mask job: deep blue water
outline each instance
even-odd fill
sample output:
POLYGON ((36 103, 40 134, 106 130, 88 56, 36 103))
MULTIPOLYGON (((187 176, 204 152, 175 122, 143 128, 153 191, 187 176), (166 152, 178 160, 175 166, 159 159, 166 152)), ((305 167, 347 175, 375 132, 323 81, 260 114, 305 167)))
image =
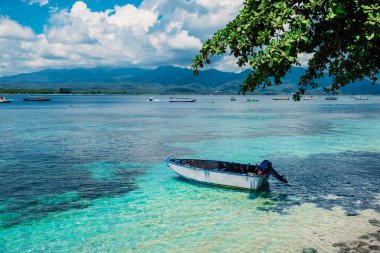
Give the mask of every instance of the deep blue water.
MULTIPOLYGON (((243 210, 252 210, 252 216, 276 215, 278 224, 285 224, 295 208, 307 203, 314 204, 315 210, 328 212, 340 208, 347 216, 358 215, 369 209, 379 215, 380 141, 380 97, 372 97, 367 101, 356 101, 349 97, 342 97, 337 101, 325 101, 322 97, 314 101, 273 101, 271 97, 260 97, 259 103, 246 103, 246 97, 238 96, 238 101, 232 103, 227 96, 197 96, 197 103, 168 103, 168 96, 158 96, 161 102, 148 102, 148 96, 69 96, 51 96, 53 100, 46 103, 22 102, 22 96, 6 96, 15 99, 12 103, 0 105, 0 246, 7 252, 32 251, 100 251, 173 251, 175 245, 181 245, 185 251, 205 249, 205 244, 191 245, 184 238, 207 241, 217 237, 218 230, 227 224, 236 230, 245 223, 232 222, 230 205, 238 205, 243 210), (162 160, 168 155, 175 157, 190 157, 256 163, 264 159, 270 159, 277 170, 286 175, 290 183, 287 187, 271 179, 269 187, 259 192, 247 192, 208 186, 183 180, 167 169, 162 160), (211 211, 221 224, 190 217, 187 213, 203 214, 211 211), (160 222, 171 225, 164 230, 169 239, 159 240, 162 229, 160 222), (174 228, 188 231, 179 242, 174 228), (196 220, 201 222, 198 228, 188 227, 196 220), (177 215, 183 214, 180 221, 170 223, 177 215), (111 228, 103 230, 98 227, 114 224, 111 228), (74 225, 87 221, 86 226, 74 225), (211 229, 203 233, 204 226, 211 229), (67 238, 74 231, 75 237, 67 238), (123 234, 126 230, 135 232, 123 234), (179 206, 188 208, 178 210, 179 206), (140 237, 134 238, 136 232, 140 237)), ((264 243, 252 249, 265 252, 277 251, 264 243)), ((209 251, 219 251, 217 246, 212 246, 209 251)), ((234 244, 227 240, 225 249, 234 244)), ((261 225, 263 229, 274 226, 261 225)))

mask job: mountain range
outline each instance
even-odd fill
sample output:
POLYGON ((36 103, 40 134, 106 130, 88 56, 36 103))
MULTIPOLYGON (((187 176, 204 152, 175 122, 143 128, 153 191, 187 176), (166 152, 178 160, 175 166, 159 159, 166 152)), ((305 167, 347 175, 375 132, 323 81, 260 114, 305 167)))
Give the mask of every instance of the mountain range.
MULTIPOLYGON (((239 87, 250 71, 248 70, 238 73, 225 72, 212 69, 200 71, 199 76, 194 76, 191 69, 168 66, 164 66, 154 69, 128 68, 110 68, 106 67, 88 68, 62 69, 48 69, 32 73, 27 73, 10 76, 6 76, 0 77, 0 88, 44 89, 51 89, 68 88, 74 91, 86 91, 140 93, 164 93, 168 94, 179 93, 208 93, 235 94, 239 92, 239 87)), ((260 94, 267 93, 267 94, 290 93, 296 91, 299 77, 305 72, 305 68, 293 67, 291 71, 282 80, 284 84, 277 86, 270 86, 264 90, 260 89, 254 92, 260 94)), ((366 79, 349 85, 343 88, 341 92, 345 94, 380 94, 380 85, 373 85, 370 80, 366 79)), ((331 78, 327 77, 317 81, 319 88, 307 91, 312 94, 323 93, 322 87, 331 84, 331 78)))

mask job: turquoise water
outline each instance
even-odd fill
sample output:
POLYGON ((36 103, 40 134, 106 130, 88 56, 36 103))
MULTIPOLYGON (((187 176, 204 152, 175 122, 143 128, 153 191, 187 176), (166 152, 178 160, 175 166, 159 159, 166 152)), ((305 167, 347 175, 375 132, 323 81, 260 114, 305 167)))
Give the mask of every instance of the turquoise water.
POLYGON ((380 173, 380 97, 373 96, 367 101, 356 101, 347 96, 335 101, 326 101, 322 98, 311 101, 273 101, 271 97, 260 97, 259 103, 245 103, 246 97, 237 97, 239 101, 231 102, 228 96, 198 96, 196 103, 169 103, 167 96, 158 97, 161 102, 148 102, 148 96, 52 96, 52 102, 39 104, 22 102, 19 96, 14 96, 15 101, 9 104, 0 105, 1 132, 0 163, 0 251, 5 252, 286 252, 298 252, 307 247, 313 247, 322 252, 333 252, 332 244, 340 240, 353 238, 370 229, 366 221, 370 218, 380 218, 380 188, 377 183, 380 173), (287 176, 290 186, 282 185, 271 178, 269 187, 257 192, 253 192, 214 187, 183 180, 170 171, 162 161, 168 155, 175 157, 187 157, 256 163, 264 159, 271 159, 276 170, 287 176))

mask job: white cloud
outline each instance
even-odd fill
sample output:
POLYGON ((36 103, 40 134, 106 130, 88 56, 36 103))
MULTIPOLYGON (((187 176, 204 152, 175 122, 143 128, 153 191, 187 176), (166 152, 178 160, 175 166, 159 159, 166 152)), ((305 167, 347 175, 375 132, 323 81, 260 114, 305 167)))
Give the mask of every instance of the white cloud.
POLYGON ((54 13, 58 12, 59 8, 57 7, 49 6, 49 13, 54 13))
POLYGON ((307 67, 308 65, 309 60, 313 57, 314 53, 308 54, 310 53, 301 53, 297 55, 298 60, 302 67, 307 67))
POLYGON ((39 4, 41 6, 47 5, 49 2, 49 0, 28 0, 28 2, 30 5, 35 4, 39 4))
POLYGON ((215 61, 215 63, 213 63, 209 66, 212 68, 219 69, 217 70, 228 72, 232 72, 239 73, 247 69, 249 69, 249 65, 241 67, 240 67, 236 64, 237 60, 236 58, 231 55, 225 55, 215 61))
POLYGON ((140 9, 130 4, 128 4, 122 7, 118 6, 115 7, 115 13, 109 17, 108 21, 110 24, 114 24, 120 27, 127 27, 131 28, 135 32, 139 32, 141 31, 145 33, 148 32, 151 27, 157 22, 158 14, 148 10, 140 9))
POLYGON ((193 36, 189 36, 188 32, 186 31, 180 31, 172 34, 163 32, 158 32, 148 36, 153 46, 156 50, 161 50, 166 47, 166 50, 176 50, 178 49, 183 50, 192 49, 196 50, 200 48, 202 44, 200 40, 197 38, 193 36))
MULTIPOLYGON (((192 1, 172 0, 144 0, 139 7, 128 4, 121 6, 116 6, 112 9, 100 11, 92 11, 83 1, 78 1, 69 9, 52 12, 50 20, 45 26, 43 34, 35 35, 30 28, 21 26, 16 22, 6 18, 0 18, 0 37, 6 41, 0 45, 0 59, 3 63, 0 67, 0 75, 34 71, 46 68, 109 66, 126 66, 153 67, 164 65, 189 66, 193 57, 201 47, 203 41, 235 17, 242 6, 242 0, 236 1, 223 0, 219 1, 196 0, 192 1), (18 39, 17 43, 10 43, 12 39, 18 39), (7 58, 3 54, 7 52, 7 58)), ((231 60, 223 57, 218 63, 219 69, 228 70, 228 67, 232 67, 231 60)), ((44 3, 49 1, 41 1, 33 0, 28 3, 44 3)))
POLYGON ((21 72, 25 72, 25 70, 29 70, 31 69, 25 66, 29 61, 35 57, 35 54, 29 51, 24 49, 22 46, 23 41, 11 38, 12 39, 0 39, 0 63, 1 61, 0 70, 0 75, 4 75, 13 74, 21 72))
POLYGON ((0 39, 22 40, 31 40, 35 38, 35 35, 31 28, 27 27, 24 27, 20 25, 16 22, 5 17, 0 17, 0 39))

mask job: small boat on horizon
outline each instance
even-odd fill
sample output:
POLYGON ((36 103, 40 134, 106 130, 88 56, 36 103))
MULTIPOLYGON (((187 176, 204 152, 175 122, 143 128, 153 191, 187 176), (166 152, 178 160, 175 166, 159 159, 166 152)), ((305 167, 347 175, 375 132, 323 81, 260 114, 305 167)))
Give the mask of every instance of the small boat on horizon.
POLYGON ((36 102, 44 102, 52 100, 50 98, 46 98, 42 96, 29 96, 25 98, 24 97, 23 101, 36 102))
POLYGON ((161 100, 159 99, 157 99, 153 97, 150 97, 149 100, 151 102, 157 102, 161 100))
POLYGON ((333 96, 328 96, 330 97, 325 97, 325 100, 338 100, 338 98, 333 96))
POLYGON ((302 99, 305 100, 314 100, 317 98, 311 95, 307 95, 307 96, 302 99))
POLYGON ((364 96, 355 96, 354 99, 357 100, 368 100, 368 97, 364 96))
POLYGON ((8 103, 12 102, 12 99, 7 99, 4 97, 0 97, 0 103, 8 103))
POLYGON ((255 165, 221 161, 212 160, 190 159, 179 159, 166 157, 165 161, 167 166, 180 176, 199 182, 244 189, 255 190, 259 189, 268 179, 272 175, 282 182, 287 184, 287 179, 276 172, 272 167, 272 163, 265 159, 260 165, 255 165))
POLYGON ((174 97, 170 97, 169 103, 170 102, 195 102, 196 100, 197 99, 186 98, 174 97))
POLYGON ((245 101, 249 102, 258 102, 259 100, 255 98, 250 98, 245 101))
POLYGON ((230 101, 231 100, 232 101, 236 101, 236 97, 231 97, 230 101))
POLYGON ((285 96, 279 96, 281 97, 276 97, 272 99, 274 100, 289 100, 289 97, 285 96))

